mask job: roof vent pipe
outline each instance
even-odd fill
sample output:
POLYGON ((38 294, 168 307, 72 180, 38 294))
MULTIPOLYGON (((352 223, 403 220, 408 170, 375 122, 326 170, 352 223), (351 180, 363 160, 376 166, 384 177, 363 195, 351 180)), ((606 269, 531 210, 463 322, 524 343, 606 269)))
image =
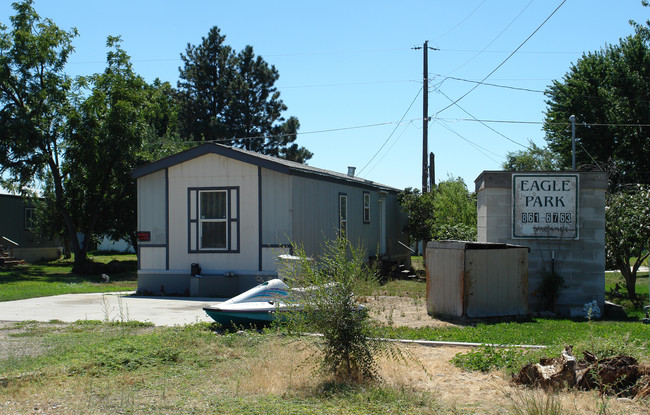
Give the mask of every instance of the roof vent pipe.
POLYGON ((348 168, 348 176, 350 177, 354 177, 355 175, 356 167, 350 166, 348 168))

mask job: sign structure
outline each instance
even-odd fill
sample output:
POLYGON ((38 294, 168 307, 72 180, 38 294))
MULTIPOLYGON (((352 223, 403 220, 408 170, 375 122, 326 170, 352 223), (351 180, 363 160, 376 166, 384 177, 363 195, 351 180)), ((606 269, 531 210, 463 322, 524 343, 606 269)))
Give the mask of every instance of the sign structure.
POLYGON ((579 178, 577 174, 528 174, 512 174, 513 198, 513 221, 512 234, 513 238, 578 239, 578 194, 579 178))

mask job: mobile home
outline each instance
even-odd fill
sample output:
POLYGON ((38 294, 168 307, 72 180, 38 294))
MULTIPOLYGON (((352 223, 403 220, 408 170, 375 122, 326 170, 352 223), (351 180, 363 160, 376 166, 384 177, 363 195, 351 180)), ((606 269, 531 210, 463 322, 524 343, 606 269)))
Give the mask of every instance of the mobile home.
POLYGON ((353 172, 339 173, 231 147, 208 143, 135 169, 132 176, 137 179, 139 256, 138 287, 142 293, 227 297, 235 295, 262 281, 278 276, 278 256, 290 254, 292 243, 301 244, 310 256, 319 256, 324 239, 333 239, 342 231, 351 242, 361 242, 369 255, 398 262, 408 262, 407 236, 402 232, 406 219, 397 202, 398 190, 354 176, 353 172))

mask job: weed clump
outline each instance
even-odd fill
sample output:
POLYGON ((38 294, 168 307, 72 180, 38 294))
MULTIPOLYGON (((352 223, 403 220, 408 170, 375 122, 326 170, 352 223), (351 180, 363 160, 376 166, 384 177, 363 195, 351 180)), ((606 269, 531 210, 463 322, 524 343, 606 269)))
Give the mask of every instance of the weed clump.
POLYGON ((342 380, 363 380, 378 378, 375 354, 388 347, 375 338, 375 331, 366 309, 355 302, 354 295, 355 288, 377 282, 377 273, 364 262, 365 250, 360 246, 355 246, 342 236, 334 240, 324 242, 323 254, 315 261, 307 256, 303 248, 297 245, 293 248, 300 261, 294 272, 290 272, 287 282, 295 292, 300 293, 296 297, 296 306, 287 313, 286 323, 290 329, 302 333, 318 333, 322 336, 318 344, 323 355, 322 368, 342 380))
POLYGON ((460 368, 470 371, 476 371, 487 372, 494 370, 506 369, 508 371, 513 372, 519 369, 520 364, 524 358, 525 352, 515 349, 498 348, 493 346, 484 345, 472 351, 457 354, 452 358, 451 363, 460 368))

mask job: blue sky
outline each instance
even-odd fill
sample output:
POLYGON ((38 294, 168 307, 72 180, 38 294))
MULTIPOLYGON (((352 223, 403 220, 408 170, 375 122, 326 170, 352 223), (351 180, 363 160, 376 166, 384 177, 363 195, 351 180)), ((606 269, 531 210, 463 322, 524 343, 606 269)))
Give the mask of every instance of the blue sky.
MULTIPOLYGON (((436 154, 436 177, 439 182, 450 176, 463 178, 472 192, 475 178, 484 170, 499 170, 507 152, 524 149, 530 140, 544 146, 541 124, 546 103, 542 91, 555 79, 560 79, 585 52, 597 50, 632 33, 630 18, 642 23, 650 18, 650 8, 643 7, 640 0, 567 0, 538 31, 534 32, 563 0, 347 1, 263 1, 231 2, 221 1, 129 0, 96 1, 80 0, 35 0, 36 11, 66 29, 76 26, 80 35, 74 42, 76 52, 69 58, 68 73, 74 76, 104 71, 107 35, 120 35, 136 71, 150 82, 157 78, 176 85, 181 55, 188 43, 198 44, 212 26, 218 26, 236 51, 250 44, 256 53, 278 69, 280 76, 277 86, 288 109, 286 116, 297 116, 301 124, 298 142, 315 154, 308 164, 341 172, 354 165, 361 177, 402 189, 421 186, 422 121, 422 50, 412 50, 426 40, 439 51, 429 51, 429 150, 436 154), (467 93, 498 67, 490 77, 454 105, 444 108, 467 93), (470 119, 491 120, 486 126, 470 119), (506 58, 535 32, 515 54, 506 58)), ((7 26, 14 11, 7 0, 0 5, 0 21, 7 26)))

